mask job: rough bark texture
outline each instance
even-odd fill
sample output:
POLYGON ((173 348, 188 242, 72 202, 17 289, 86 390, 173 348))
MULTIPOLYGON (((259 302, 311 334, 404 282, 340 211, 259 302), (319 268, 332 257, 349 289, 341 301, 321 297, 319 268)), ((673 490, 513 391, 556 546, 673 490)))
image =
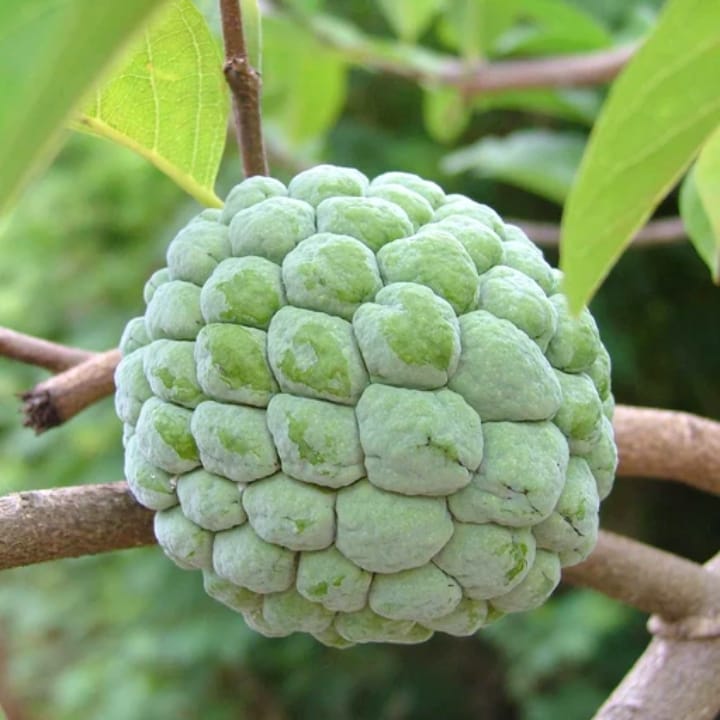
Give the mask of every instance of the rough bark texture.
POLYGON ((25 418, 24 425, 31 427, 39 434, 68 420, 85 408, 110 394, 114 391, 113 373, 120 359, 120 351, 116 349, 93 355, 87 360, 37 385, 31 390, 22 395, 25 418))
POLYGON ((0 498, 0 570, 61 558, 74 557, 155 543, 152 531, 152 512, 139 505, 129 493, 126 483, 116 483, 71 487, 16 493, 0 498))

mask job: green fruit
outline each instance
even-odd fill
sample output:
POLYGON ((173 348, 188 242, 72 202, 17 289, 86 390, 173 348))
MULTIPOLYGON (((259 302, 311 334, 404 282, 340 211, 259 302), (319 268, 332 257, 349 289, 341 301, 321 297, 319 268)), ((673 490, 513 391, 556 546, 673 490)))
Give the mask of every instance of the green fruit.
POLYGON ((252 177, 233 188, 222 211, 203 212, 180 231, 167 250, 168 267, 155 272, 145 286, 146 313, 128 323, 121 342, 123 357, 116 374, 116 409, 124 426, 125 472, 135 499, 156 512, 155 535, 167 555, 183 568, 201 570, 207 594, 242 614, 249 627, 273 638, 304 631, 333 648, 368 642, 418 643, 438 632, 468 636, 498 616, 538 608, 559 584, 561 568, 586 559, 597 539, 599 502, 610 492, 617 463, 611 418, 610 360, 589 312, 573 318, 559 289, 561 277, 519 228, 505 224, 493 208, 459 195, 446 196, 438 185, 408 173, 389 172, 370 180, 355 169, 322 165, 298 174, 287 186, 272 178, 252 177))

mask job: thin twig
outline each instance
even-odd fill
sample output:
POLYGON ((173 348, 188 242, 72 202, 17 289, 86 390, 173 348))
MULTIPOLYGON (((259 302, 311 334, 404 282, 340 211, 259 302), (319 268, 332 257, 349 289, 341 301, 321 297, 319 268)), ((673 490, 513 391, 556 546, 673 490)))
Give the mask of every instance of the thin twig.
MULTIPOLYGON (((720 601, 716 596, 714 622, 711 614, 704 634, 686 637, 681 634, 658 634, 624 679, 595 715, 594 720, 714 720, 720 712, 720 687, 717 680, 720 675, 720 617, 717 606, 720 601)), ((720 554, 705 565, 705 572, 720 579, 720 554)), ((680 620, 679 626, 684 628, 684 622, 680 620)), ((654 625, 651 618, 650 627, 654 625)))
POLYGON ((24 363, 44 368, 54 372, 60 372, 89 359, 93 354, 92 352, 59 344, 11 330, 0 326, 0 355, 24 363))
POLYGON ((628 45, 580 54, 567 54, 536 59, 485 61, 469 63, 454 57, 427 50, 417 50, 413 55, 401 56, 387 43, 365 36, 351 28, 345 33, 338 32, 333 24, 329 26, 320 19, 295 15, 294 20, 301 22, 325 44, 335 48, 344 54, 345 58, 357 65, 422 83, 457 87, 467 97, 511 90, 551 87, 592 86, 610 81, 620 72, 637 49, 637 45, 628 45))
POLYGON ((68 420, 84 409, 114 392, 114 371, 120 359, 120 351, 115 349, 93 355, 87 360, 37 385, 31 390, 22 395, 25 418, 24 425, 32 428, 39 434, 68 420))
MULTIPOLYGON (((674 244, 687 240, 687 233, 681 217, 659 219, 651 221, 639 231, 633 238, 632 243, 634 247, 674 244)), ((544 247, 557 247, 560 239, 560 228, 558 224, 519 219, 509 218, 507 222, 517 225, 537 244, 544 247)))
POLYGON ((249 61, 243 30, 242 15, 239 0, 220 0, 220 7, 226 60, 223 69, 226 80, 232 94, 233 113, 238 143, 242 159, 245 176, 268 175, 268 167, 263 140, 260 103, 261 82, 259 74, 249 61))
POLYGON ((547 87, 592 86, 610 81, 621 71, 636 50, 636 46, 630 45, 590 53, 545 57, 538 59, 498 61, 467 67, 460 65, 441 74, 438 79, 442 83, 456 86, 466 95, 476 95, 503 91, 547 87))

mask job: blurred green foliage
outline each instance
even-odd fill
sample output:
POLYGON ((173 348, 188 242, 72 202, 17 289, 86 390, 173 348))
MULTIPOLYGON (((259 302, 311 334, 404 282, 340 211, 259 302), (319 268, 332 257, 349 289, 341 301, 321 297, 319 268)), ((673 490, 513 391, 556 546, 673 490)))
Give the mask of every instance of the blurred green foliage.
MULTIPOLYGON (((333 718, 339 720, 409 719, 582 720, 588 717, 631 665, 647 641, 642 616, 594 593, 564 590, 537 612, 502 619, 471 639, 436 637, 421 647, 371 646, 342 651, 329 650, 302 636, 270 641, 247 630, 238 616, 207 598, 196 575, 180 571, 152 548, 9 571, 0 580, 0 701, 11 720, 121 720, 333 718)), ((553 156, 546 153, 524 173, 510 172, 501 151, 493 156, 501 169, 462 167, 451 175, 442 173, 444 156, 496 138, 585 136, 602 95, 601 90, 515 92, 472 101, 454 131, 438 139, 437 114, 457 112, 457 97, 434 98, 435 111, 427 112, 428 96, 444 92, 381 71, 366 71, 368 51, 401 63, 432 63, 435 57, 454 53, 502 55, 589 49, 645 33, 659 3, 643 1, 544 0, 548 23, 497 19, 478 50, 436 8, 451 6, 457 13, 472 2, 421 3, 426 14, 401 23, 386 2, 286 0, 265 23, 265 109, 273 170, 285 179, 304 164, 318 160, 353 165, 372 175, 392 168, 413 171, 489 203, 508 216, 558 221, 561 209, 537 186, 553 156), (319 32, 321 12, 334 18, 321 29, 337 33, 333 45, 319 32), (394 36, 419 37, 430 56, 394 36)), ((74 135, 50 169, 30 187, 0 236, 0 325, 99 351, 115 345, 126 320, 140 311, 143 281, 163 262, 164 248, 173 235, 200 208, 146 161, 106 142, 74 135)), ((598 295, 593 307, 614 361, 614 382, 618 401, 678 408, 720 417, 720 395, 717 391, 720 296, 690 245, 629 251, 598 295)), ((0 360, 0 492, 120 479, 122 471, 120 428, 108 399, 66 425, 37 438, 20 426, 14 395, 45 376, 41 371, 0 360)), ((603 524, 697 559, 706 559, 716 544, 717 501, 680 487, 622 479, 605 506, 603 524)), ((229 148, 216 191, 222 196, 239 177, 237 155, 229 148)), ((201 4, 217 29, 215 4, 201 4)), ((672 196, 660 210, 675 215, 677 202, 672 196)), ((523 148, 506 156, 517 165, 523 148)))

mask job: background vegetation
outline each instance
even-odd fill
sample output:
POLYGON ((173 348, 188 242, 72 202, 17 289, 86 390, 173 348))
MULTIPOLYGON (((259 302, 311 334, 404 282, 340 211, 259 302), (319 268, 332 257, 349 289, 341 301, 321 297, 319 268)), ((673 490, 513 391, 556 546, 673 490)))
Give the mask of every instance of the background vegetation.
MULTIPOLYGON (((209 720, 306 718, 369 719, 475 718, 521 720, 589 718, 648 642, 641 615, 596 594, 561 589, 545 607, 527 616, 505 618, 472 639, 435 638, 423 646, 329 650, 302 636, 270 641, 247 630, 238 616, 208 599, 196 577, 179 570, 152 548, 3 572, 0 591, 0 702, 11 720, 136 720, 204 717, 209 720)), ((351 165, 371 175, 390 169, 414 171, 493 206, 505 216, 557 222, 589 133, 605 94, 604 88, 516 91, 470 99, 444 85, 414 81, 380 69, 383 65, 432 67, 431 51, 469 58, 585 52, 636 40, 652 28, 661 3, 648 0, 542 0, 505 2, 482 33, 454 9, 464 4, 435 0, 396 2, 286 0, 265 8, 263 78, 266 129, 273 172, 283 179, 316 160, 351 165)), ((168 240, 201 207, 148 162, 128 149, 74 133, 52 165, 27 188, 0 234, 0 325, 89 349, 113 348, 127 319, 141 311, 143 281, 161 264, 168 240)), ((682 409, 720 418, 718 385, 720 295, 692 246, 683 244, 627 252, 591 305, 614 361, 613 378, 617 401, 682 409)), ((0 361, 0 492, 121 479, 120 426, 108 399, 66 425, 39 437, 20 427, 13 396, 43 377, 37 370, 0 361)), ((622 480, 603 508, 603 525, 698 560, 706 560, 716 545, 717 500, 682 487, 622 480)), ((215 189, 221 198, 240 177, 237 155, 231 141, 215 189)), ((678 214, 676 191, 660 206, 659 215, 678 214)), ((200 2, 214 28, 219 28, 214 4, 200 2)))

